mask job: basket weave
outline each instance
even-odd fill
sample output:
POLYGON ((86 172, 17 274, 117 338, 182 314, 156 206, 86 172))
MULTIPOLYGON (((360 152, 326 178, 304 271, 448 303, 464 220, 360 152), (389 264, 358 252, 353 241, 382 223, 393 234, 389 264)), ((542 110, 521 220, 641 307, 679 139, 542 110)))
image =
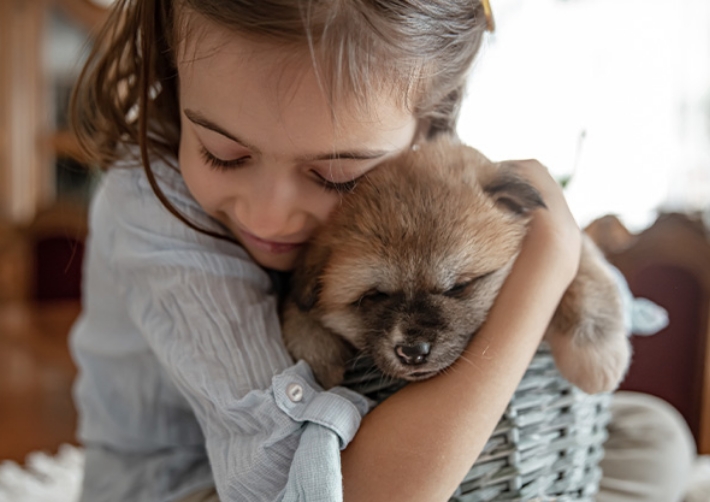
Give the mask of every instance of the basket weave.
MULTIPOLYGON (((609 406, 611 398, 610 394, 587 395, 564 380, 557 370, 548 347, 544 343, 538 350, 495 430, 478 458, 450 500, 454 502, 519 501, 593 501, 598 489, 601 471, 598 465, 603 455, 603 444, 607 437, 606 428, 610 418, 609 406)), ((345 385, 379 402, 403 387, 406 383, 384 378, 374 370, 371 361, 358 359, 346 376, 345 385)))

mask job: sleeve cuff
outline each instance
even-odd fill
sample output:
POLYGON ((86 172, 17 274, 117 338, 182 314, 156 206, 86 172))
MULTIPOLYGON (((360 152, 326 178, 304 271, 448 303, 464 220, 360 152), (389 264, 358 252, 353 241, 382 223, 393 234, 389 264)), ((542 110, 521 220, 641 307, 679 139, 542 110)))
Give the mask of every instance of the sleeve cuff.
POLYGON ((273 378, 272 387, 277 406, 292 419, 298 422, 312 422, 328 428, 337 434, 341 449, 345 448, 352 439, 359 428, 362 417, 368 412, 372 404, 367 398, 351 390, 341 387, 337 387, 325 392, 317 383, 308 364, 300 360, 296 365, 273 378))
POLYGON ((669 322, 668 313, 664 308, 645 298, 635 298, 630 290, 627 282, 623 275, 617 268, 609 265, 622 295, 622 299, 624 307, 624 323, 628 333, 638 335, 652 335, 665 328, 669 322))

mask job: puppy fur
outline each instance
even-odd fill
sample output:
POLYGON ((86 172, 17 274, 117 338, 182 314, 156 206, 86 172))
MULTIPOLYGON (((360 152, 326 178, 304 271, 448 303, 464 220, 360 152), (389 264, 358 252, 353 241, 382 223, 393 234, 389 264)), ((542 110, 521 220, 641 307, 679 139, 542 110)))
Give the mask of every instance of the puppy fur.
MULTIPOLYGON (((385 375, 413 381, 429 378, 453 364, 484 321, 519 251, 533 209, 545 207, 539 193, 519 175, 511 164, 491 162, 476 150, 444 137, 404 154, 378 167, 359 181, 353 192, 343 196, 341 203, 308 246, 292 278, 292 288, 282 310, 284 341, 293 358, 306 360, 325 389, 341 383, 347 362, 360 351, 367 354, 385 375)), ((603 257, 585 237, 578 274, 564 296, 545 336, 561 374, 580 389, 590 393, 613 390, 625 374, 631 354, 624 327, 620 294, 603 257)))

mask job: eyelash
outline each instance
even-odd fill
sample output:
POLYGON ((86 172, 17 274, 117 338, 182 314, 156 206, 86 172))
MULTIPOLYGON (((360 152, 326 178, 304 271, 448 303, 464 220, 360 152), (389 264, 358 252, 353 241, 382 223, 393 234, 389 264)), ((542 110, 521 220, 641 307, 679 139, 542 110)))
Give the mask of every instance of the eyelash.
MULTIPOLYGON (((209 164, 211 168, 220 171, 227 171, 233 168, 240 167, 250 160, 251 156, 245 156, 232 160, 226 161, 218 158, 212 154, 203 146, 199 149, 204 161, 209 164)), ((345 182, 333 182, 326 179, 314 171, 317 177, 317 182, 327 190, 339 193, 348 193, 352 191, 358 183, 359 178, 345 182)))
POLYGON ((317 175, 319 184, 320 184, 327 190, 336 192, 342 194, 349 193, 353 191, 358 182, 359 178, 345 182, 340 182, 338 183, 330 181, 324 178, 317 173, 314 173, 317 175))
POLYGON ((200 149, 200 153, 203 158, 213 169, 223 171, 230 170, 228 169, 242 166, 252 157, 248 156, 241 157, 233 160, 226 161, 218 158, 211 154, 203 145, 200 149))

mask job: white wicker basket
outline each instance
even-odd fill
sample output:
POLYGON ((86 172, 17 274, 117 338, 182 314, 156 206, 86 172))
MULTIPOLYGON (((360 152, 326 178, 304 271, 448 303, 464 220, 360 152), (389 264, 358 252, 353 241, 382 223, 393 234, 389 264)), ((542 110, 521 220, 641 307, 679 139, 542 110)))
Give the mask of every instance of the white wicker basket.
MULTIPOLYGON (((609 408, 610 394, 588 395, 568 383, 558 372, 548 348, 543 344, 539 349, 495 430, 484 449, 450 500, 457 502, 519 501, 593 501, 598 489, 601 472, 598 465, 603 455, 603 444, 607 436, 606 427, 610 418, 609 408)), ((373 370, 372 362, 358 358, 346 377, 345 385, 379 402, 403 387, 406 383, 384 378, 373 370)))

